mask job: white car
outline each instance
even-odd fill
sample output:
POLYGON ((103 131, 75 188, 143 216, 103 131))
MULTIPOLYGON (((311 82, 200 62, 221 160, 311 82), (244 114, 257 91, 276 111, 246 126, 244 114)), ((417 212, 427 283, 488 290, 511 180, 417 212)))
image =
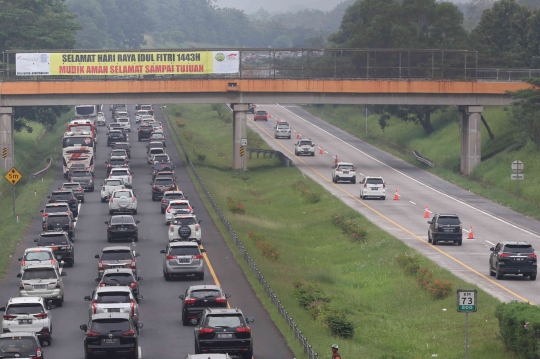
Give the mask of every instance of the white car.
POLYGON ((110 173, 109 176, 110 179, 122 179, 126 188, 132 188, 132 173, 129 169, 125 168, 112 168, 110 173))
POLYGON ((165 154, 157 154, 153 156, 152 160, 152 164, 155 165, 157 163, 167 163, 171 162, 171 161, 168 155, 164 153, 165 154))
POLYGON ((196 241, 200 246, 201 242, 201 225, 202 221, 198 220, 195 214, 185 214, 181 215, 177 214, 172 219, 169 229, 169 242, 176 241, 196 241))
POLYGON ((283 120, 278 120, 275 127, 274 128, 274 136, 276 139, 282 137, 286 138, 291 139, 291 127, 288 122, 287 122, 283 120))
POLYGON ((116 190, 124 189, 125 188, 123 180, 120 178, 113 178, 115 179, 106 178, 102 184, 101 189, 101 202, 105 202, 108 201, 112 193, 116 190))
POLYGON ((17 274, 17 278, 21 278, 19 286, 19 297, 31 297, 38 296, 43 298, 46 300, 54 300, 58 306, 62 306, 64 299, 64 284, 61 277, 66 275, 66 272, 58 270, 55 264, 35 264, 25 268, 22 273, 17 274))
POLYGON ((339 162, 334 164, 332 174, 332 180, 335 184, 339 181, 345 181, 349 182, 356 183, 356 169, 354 165, 350 163, 343 162, 339 162))
POLYGON ((170 224, 173 216, 176 214, 189 214, 193 213, 193 208, 190 204, 188 199, 182 199, 180 200, 174 200, 170 201, 165 211, 165 219, 166 225, 170 224))
POLYGON ((114 149, 110 152, 109 157, 114 157, 112 156, 119 157, 123 157, 124 159, 128 159, 128 154, 126 150, 124 149, 114 149))
POLYGON ((135 119, 136 123, 139 123, 143 117, 144 116, 149 116, 153 118, 153 116, 149 115, 149 111, 147 110, 137 110, 135 114, 135 119))
POLYGON ((23 256, 18 259, 21 263, 20 273, 23 273, 25 268, 29 266, 37 264, 54 265, 59 271, 59 264, 54 255, 53 249, 48 247, 33 247, 25 249, 23 256))
POLYGON ((129 313, 134 320, 134 322, 137 322, 139 318, 139 308, 138 301, 143 297, 140 295, 134 296, 130 287, 128 286, 106 286, 104 287, 96 287, 91 296, 86 296, 84 299, 91 302, 89 306, 88 313, 90 318, 95 314, 116 312, 129 313))
POLYGON ((165 154, 165 152, 163 148, 151 148, 148 150, 147 159, 148 164, 152 164, 153 162, 153 157, 158 154, 165 154))
POLYGON ((381 198, 379 199, 385 200, 386 196, 385 189, 385 183, 382 177, 366 176, 360 183, 361 186, 360 191, 360 198, 363 199, 370 197, 381 198))
MULTIPOLYGON (((45 341, 49 346, 52 341, 52 314, 50 310, 50 305, 42 297, 15 297, 8 300, 5 307, 1 307, 0 310, 4 312, 2 323, 2 333, 31 332, 35 332, 42 345, 45 341)), ((19 358, 19 355, 14 356, 19 358)))
POLYGON ((315 154, 315 145, 311 139, 307 138, 301 138, 303 139, 299 139, 295 145, 295 155, 307 155, 314 156, 315 154))
POLYGON ((98 126, 105 126, 106 124, 106 119, 104 114, 100 112, 100 113, 97 114, 97 120, 96 122, 98 126))
POLYGON ((116 122, 120 124, 127 132, 130 132, 130 122, 129 118, 121 117, 122 118, 117 118, 116 122))
POLYGON ((137 197, 133 193, 132 189, 123 189, 119 190, 114 190, 109 200, 109 214, 112 215, 115 213, 124 213, 128 212, 133 214, 137 214, 137 197))

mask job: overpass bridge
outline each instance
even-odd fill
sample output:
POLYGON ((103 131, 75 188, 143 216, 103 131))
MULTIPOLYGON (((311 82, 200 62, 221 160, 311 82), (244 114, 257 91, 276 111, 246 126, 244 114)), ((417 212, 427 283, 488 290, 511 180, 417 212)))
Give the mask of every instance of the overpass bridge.
POLYGON ((0 134, 0 147, 7 147, 9 159, 13 154, 11 136, 12 106, 73 105, 90 103, 233 103, 234 153, 233 168, 242 168, 242 162, 238 151, 242 138, 246 137, 247 103, 270 103, 424 105, 448 105, 459 106, 462 113, 461 138, 461 172, 468 175, 481 160, 481 114, 485 105, 510 105, 511 99, 506 92, 530 87, 520 79, 540 75, 540 70, 516 69, 480 69, 477 64, 477 52, 461 50, 306 49, 184 49, 180 50, 121 50, 87 51, 64 50, 54 51, 7 51, 3 53, 2 81, 0 85, 0 125, 7 129, 0 134))

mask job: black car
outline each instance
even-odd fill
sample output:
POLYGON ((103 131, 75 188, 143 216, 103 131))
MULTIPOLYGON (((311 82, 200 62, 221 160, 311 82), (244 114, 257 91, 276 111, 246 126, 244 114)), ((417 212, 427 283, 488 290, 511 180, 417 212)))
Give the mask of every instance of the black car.
MULTIPOLYGON (((203 311, 202 316, 195 329, 195 354, 210 353, 224 353, 241 356, 245 359, 251 359, 253 355, 253 345, 251 331, 248 325, 254 322, 252 317, 245 318, 242 312, 238 309, 216 308, 208 308, 203 311)), ((197 319, 191 319, 192 324, 197 324, 197 319)))
POLYGON ((75 170, 69 173, 69 178, 70 182, 75 182, 80 183, 81 187, 85 190, 91 192, 93 192, 95 187, 94 186, 94 176, 92 172, 91 171, 83 170, 75 170))
POLYGON ((176 189, 176 181, 175 177, 156 177, 151 185, 152 185, 152 201, 160 200, 163 196, 165 191, 172 191, 176 189))
POLYGON ((199 285, 197 286, 191 286, 186 290, 185 295, 180 295, 179 298, 183 300, 182 311, 182 321, 184 326, 190 324, 192 319, 199 319, 206 308, 228 308, 228 299, 230 295, 223 292, 222 288, 216 285, 199 285))
POLYGON ((142 123, 138 129, 138 141, 140 141, 144 139, 149 139, 151 136, 153 132, 153 126, 150 125, 146 123, 142 123))
POLYGON ((110 269, 106 269, 101 277, 94 280, 100 284, 97 285, 101 287, 108 286, 129 286, 131 289, 135 298, 138 298, 139 292, 139 281, 144 279, 141 277, 136 277, 133 272, 130 268, 114 268, 110 269))
POLYGON ((128 155, 128 158, 131 158, 131 146, 126 142, 118 142, 113 145, 113 150, 116 149, 124 149, 128 155))
POLYGON ((110 218, 110 220, 104 223, 108 225, 107 230, 107 238, 108 242, 118 239, 123 239, 132 240, 137 243, 138 239, 138 224, 141 222, 138 220, 134 220, 133 216, 129 215, 115 215, 110 218))
POLYGON ((65 231, 68 235, 71 240, 75 235, 75 220, 70 213, 64 212, 59 212, 57 213, 50 213, 45 219, 42 223, 42 229, 45 231, 65 231))
POLYGON ((55 257, 58 262, 64 261, 69 267, 73 266, 75 261, 74 258, 74 246, 72 242, 72 239, 68 238, 67 233, 62 231, 53 231, 49 232, 45 232, 41 233, 39 238, 34 239, 35 242, 37 242, 37 246, 42 247, 47 247, 52 249, 55 257))
POLYGON ((494 247, 490 248, 491 253, 489 261, 489 270, 490 276, 496 276, 497 279, 502 279, 505 274, 522 274, 524 278, 529 276, 530 280, 535 280, 537 275, 537 257, 531 244, 524 241, 504 241, 499 243, 494 247))
POLYGON ((62 187, 58 188, 60 190, 71 190, 74 194, 77 199, 82 203, 84 203, 85 199, 84 194, 84 189, 79 182, 70 182, 68 183, 63 183, 62 187))
POLYGON ((46 197, 49 199, 48 203, 64 202, 68 203, 70 209, 75 217, 78 216, 78 209, 79 203, 77 199, 71 190, 56 190, 58 191, 53 191, 51 195, 46 197))
POLYGON ((43 359, 43 351, 39 340, 36 333, 28 331, 29 332, 19 332, 15 335, 12 333, 6 333, 0 334, 0 358, 28 358, 43 359))
POLYGON ((138 359, 139 337, 138 332, 143 326, 142 322, 135 324, 131 318, 130 313, 111 312, 92 315, 90 322, 86 325, 81 325, 80 329, 86 332, 84 343, 85 359, 98 358, 104 358, 119 357, 133 359, 138 359))
POLYGON ((111 156, 108 161, 104 163, 107 164, 107 177, 110 173, 112 168, 116 168, 121 167, 128 168, 129 166, 129 161, 123 157, 117 156, 111 156))
POLYGON ((426 223, 430 224, 428 231, 428 242, 436 245, 440 241, 449 241, 454 243, 458 245, 462 245, 462 224, 459 218, 456 214, 435 214, 432 220, 426 223))
POLYGON ((118 142, 125 142, 127 139, 125 135, 123 134, 121 130, 113 129, 115 130, 110 130, 107 135, 107 146, 110 146, 118 142))
POLYGON ((161 202, 161 213, 164 214, 169 205, 169 202, 173 200, 177 200, 188 199, 184 195, 183 191, 168 191, 163 194, 163 196, 161 202))

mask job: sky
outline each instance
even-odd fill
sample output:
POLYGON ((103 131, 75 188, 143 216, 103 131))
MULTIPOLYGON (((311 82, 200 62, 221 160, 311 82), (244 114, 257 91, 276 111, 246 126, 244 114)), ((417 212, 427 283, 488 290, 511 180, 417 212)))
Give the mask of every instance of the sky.
MULTIPOLYGON (((318 9, 326 11, 331 10, 343 0, 217 0, 217 5, 221 7, 231 7, 243 10, 248 14, 254 13, 262 7, 263 8, 271 13, 280 12, 296 11, 305 8, 318 9)), ((465 2, 468 0, 453 0, 456 3, 465 2)))

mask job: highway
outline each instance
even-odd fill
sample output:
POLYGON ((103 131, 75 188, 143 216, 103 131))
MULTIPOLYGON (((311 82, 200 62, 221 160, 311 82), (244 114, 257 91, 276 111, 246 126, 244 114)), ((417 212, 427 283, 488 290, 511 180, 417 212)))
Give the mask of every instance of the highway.
POLYGON ((520 300, 540 304, 540 281, 531 281, 527 278, 507 276, 501 281, 489 276, 488 263, 491 247, 503 240, 517 240, 528 241, 540 252, 540 222, 519 214, 441 179, 370 145, 346 132, 327 123, 296 106, 275 104, 257 106, 273 115, 268 121, 254 121, 250 115, 247 123, 274 149, 283 152, 301 171, 377 225, 440 265, 466 281, 485 290, 502 301, 520 300), (382 176, 386 182, 386 200, 371 199, 363 200, 359 198, 360 184, 341 183, 333 184, 331 177, 335 156, 341 161, 354 163, 357 167, 358 183, 365 175, 382 176), (435 247, 427 242, 428 220, 423 216, 427 205, 431 217, 436 213, 457 213, 463 222, 464 237, 462 246, 442 242, 435 247), (294 147, 297 133, 312 139, 316 145, 316 156, 294 156, 294 147), (272 133, 277 119, 288 120, 293 130, 291 139, 275 139, 272 133), (467 239, 470 225, 473 229, 474 239, 467 239), (393 200, 396 189, 399 194, 399 200, 393 200))
MULTIPOLYGON (((231 295, 229 302, 232 307, 238 307, 245 315, 255 317, 255 322, 251 325, 254 341, 254 359, 293 358, 293 354, 254 292, 214 223, 189 177, 168 128, 164 126, 167 143, 166 150, 176 167, 177 184, 193 205, 198 218, 202 220, 202 242, 208 257, 204 281, 189 279, 182 279, 166 282, 162 273, 163 255, 158 252, 166 246, 168 239, 164 216, 160 211, 160 202, 151 201, 151 169, 146 160, 146 141, 138 142, 134 114, 134 106, 130 106, 132 132, 129 136, 132 148, 131 169, 134 175, 133 188, 138 198, 138 213, 134 218, 142 221, 139 225, 139 241, 135 243, 125 243, 141 254, 138 260, 139 276, 144 278, 140 284, 140 294, 145 298, 140 301, 140 321, 145 325, 141 332, 140 342, 142 358, 181 358, 194 353, 194 340, 193 327, 181 324, 181 301, 178 297, 191 285, 198 285, 203 283, 216 284, 216 279, 225 291, 231 295)), ((64 306, 53 310, 53 344, 49 347, 44 347, 44 354, 46 358, 69 359, 84 358, 83 342, 84 334, 78 327, 88 322, 88 302, 84 301, 84 297, 91 294, 96 285, 97 261, 94 257, 107 245, 105 221, 109 219, 108 204, 100 202, 100 185, 106 174, 106 160, 110 150, 106 145, 106 127, 99 127, 95 182, 97 190, 85 193, 85 203, 81 205, 79 218, 76 227, 75 250, 75 264, 73 268, 66 268, 64 306)), ((17 260, 25 249, 34 245, 33 239, 41 232, 41 213, 36 213, 30 227, 18 246, 11 263, 0 284, 0 302, 5 303, 9 298, 18 296, 19 281, 16 277, 20 264, 17 260)), ((62 160, 56 162, 54 183, 51 190, 59 187, 64 180, 62 174, 62 160)), ((154 105, 156 120, 165 123, 158 105, 154 105)), ((104 106, 108 124, 112 121, 108 106, 104 106)), ((43 208, 47 198, 41 198, 43 208)))

